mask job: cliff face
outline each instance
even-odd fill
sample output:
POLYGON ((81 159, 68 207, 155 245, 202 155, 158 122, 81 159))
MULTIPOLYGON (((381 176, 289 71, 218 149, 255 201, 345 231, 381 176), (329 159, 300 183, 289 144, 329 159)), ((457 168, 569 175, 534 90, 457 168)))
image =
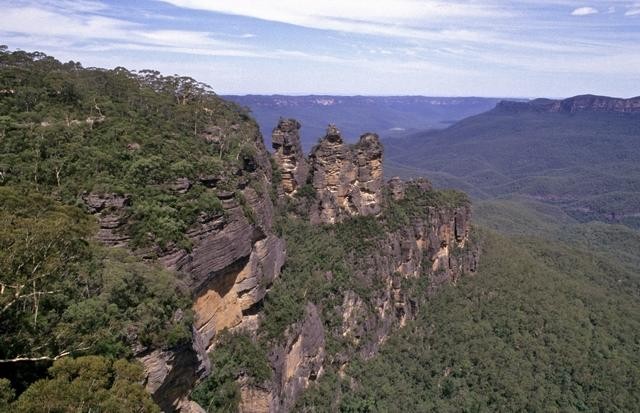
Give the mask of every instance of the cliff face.
MULTIPOLYGON (((326 369, 342 370, 356 354, 366 358, 373 356, 394 329, 404 326, 420 309, 416 296, 430 296, 444 283, 454 283, 465 274, 475 274, 478 260, 477 250, 470 237, 471 209, 466 201, 432 206, 431 198, 437 198, 429 181, 422 179, 405 183, 396 177, 384 184, 382 165, 383 150, 376 135, 366 134, 353 146, 345 145, 336 127, 331 126, 309 156, 310 173, 305 180, 312 183, 314 192, 304 198, 290 194, 290 202, 294 205, 293 210, 302 211, 308 206, 308 218, 314 225, 347 225, 350 218, 365 217, 384 223, 382 233, 376 234, 372 245, 366 249, 367 253, 348 253, 347 258, 354 284, 362 288, 341 291, 340 300, 333 308, 322 307, 320 311, 311 303, 307 303, 304 320, 285 331, 285 341, 271 349, 271 362, 275 377, 262 388, 243 387, 243 412, 289 411, 304 390, 320 378, 326 369), (412 285, 422 277, 427 277, 426 291, 416 291, 412 285), (341 343, 338 350, 328 351, 325 344, 329 336, 334 343, 341 343), (392 224, 394 211, 401 211, 396 213, 405 217, 392 224)), ((303 160, 302 152, 296 152, 297 165, 303 160)), ((333 276, 330 272, 322 275, 330 283, 333 276)), ((278 163, 283 172, 290 163, 278 163)))
MULTIPOLYGON (((214 347, 217 333, 224 329, 244 329, 255 332, 259 310, 268 288, 279 274, 286 257, 285 243, 273 233, 274 207, 267 191, 271 186, 272 171, 269 157, 260 134, 249 143, 253 149, 232 175, 238 177, 236 187, 222 189, 219 175, 204 175, 199 178, 201 184, 216 195, 222 204, 222 213, 202 213, 195 224, 185 234, 191 246, 188 250, 177 246, 147 248, 136 251, 138 255, 158 260, 167 268, 175 271, 182 277, 192 294, 194 319, 192 344, 169 350, 144 350, 137 356, 145 367, 147 375, 147 388, 164 411, 189 411, 194 408, 187 396, 197 381, 210 373, 208 353, 214 347)), ((128 195, 91 193, 84 197, 85 204, 98 219, 100 227, 97 239, 108 246, 127 247, 130 240, 126 230, 130 216, 128 195)), ((192 182, 185 178, 171 185, 170 191, 185 193, 191 190, 192 182)), ((211 140, 210 131, 205 131, 201 139, 211 140)))
POLYGON ((279 123, 273 131, 272 136, 272 144, 274 151, 273 156, 280 169, 282 175, 281 180, 281 185, 284 193, 288 195, 293 195, 301 187, 305 185, 308 173, 308 166, 301 147, 299 131, 301 125, 296 120, 290 119, 281 119, 279 123))
POLYGON ((339 333, 348 345, 338 358, 346 364, 355 352, 366 358, 372 357, 395 328, 403 326, 416 315, 420 305, 413 296, 425 295, 429 296, 436 292, 438 287, 446 283, 456 283, 462 276, 476 273, 478 258, 475 247, 469 247, 469 226, 470 210, 468 206, 459 208, 427 209, 424 217, 387 234, 374 245, 375 254, 354 258, 355 276, 365 285, 375 282, 380 286, 370 299, 350 290, 346 292, 341 306, 342 322, 339 333), (427 290, 417 294, 408 285, 421 277, 428 277, 427 290))
MULTIPOLYGON (((275 207, 269 193, 272 183, 271 163, 259 135, 251 142, 253 150, 232 175, 239 178, 233 188, 223 185, 215 174, 200 177, 200 182, 222 202, 222 212, 202 214, 186 234, 190 249, 173 246, 142 249, 137 254, 159 261, 180 275, 192 294, 194 319, 192 342, 179 348, 142 350, 138 355, 147 371, 147 388, 164 411, 199 412, 200 407, 188 399, 191 389, 211 372, 207 352, 216 351, 216 336, 224 329, 247 331, 258 341, 264 299, 286 262, 286 242, 274 233, 274 219, 283 207, 304 212, 296 218, 308 219, 311 224, 337 228, 360 216, 382 224, 366 253, 347 252, 345 259, 355 288, 347 288, 332 299, 332 304, 306 300, 302 318, 287 327, 280 340, 269 342, 267 352, 273 378, 259 385, 243 376, 237 378, 241 399, 239 409, 243 412, 286 412, 292 410, 303 392, 321 378, 327 369, 342 370, 356 354, 366 358, 374 355, 394 329, 404 326, 419 310, 418 296, 431 295, 442 283, 455 282, 464 274, 474 274, 477 263, 476 248, 470 240, 470 208, 467 203, 439 204, 432 202, 437 197, 429 182, 423 179, 405 183, 395 177, 385 185, 383 178, 383 149, 376 134, 364 134, 354 146, 345 144, 337 128, 331 126, 307 159, 301 151, 298 121, 282 119, 273 132, 274 161, 281 178, 275 195, 282 197, 275 207), (423 291, 416 291, 415 280, 428 279, 423 291), (340 345, 329 350, 328 341, 340 345), (393 214, 401 217, 391 224, 393 214)), ((130 198, 126 195, 106 194, 87 194, 83 199, 100 224, 99 240, 110 246, 126 246, 129 241, 125 231, 129 217, 130 198)), ((172 183, 170 190, 188 195, 195 184, 185 178, 172 183)), ((334 275, 327 271, 322 276, 330 283, 334 275)), ((202 139, 211 139, 208 129, 202 139)))
POLYGON ((591 95, 582 95, 562 100, 538 99, 528 102, 516 102, 506 101, 500 102, 497 106, 495 110, 513 113, 528 111, 556 113, 604 112, 633 113, 640 113, 640 97, 625 99, 591 95))

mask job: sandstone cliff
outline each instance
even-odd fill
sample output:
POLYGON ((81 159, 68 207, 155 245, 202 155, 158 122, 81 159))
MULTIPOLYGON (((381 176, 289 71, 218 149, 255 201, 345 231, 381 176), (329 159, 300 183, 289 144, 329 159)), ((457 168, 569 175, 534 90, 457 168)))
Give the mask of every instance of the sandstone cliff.
MULTIPOLYGON (((325 136, 311 152, 308 159, 309 171, 304 180, 314 188, 303 196, 284 190, 289 199, 286 208, 299 218, 307 219, 314 225, 329 225, 339 229, 358 217, 372 219, 378 229, 371 239, 353 240, 370 245, 345 255, 351 278, 347 284, 354 287, 332 294, 331 301, 308 303, 302 319, 287 329, 282 340, 276 341, 270 351, 274 378, 261 387, 243 386, 242 412, 274 412, 289 411, 304 390, 321 378, 326 368, 341 371, 356 354, 366 358, 373 356, 394 329, 402 327, 419 312, 420 297, 432 295, 442 283, 454 283, 465 274, 474 274, 477 266, 477 249, 471 238, 471 210, 467 199, 446 200, 424 179, 404 183, 396 177, 385 184, 383 180, 382 162, 383 150, 376 134, 365 134, 353 147, 344 143, 337 128, 330 126, 325 136), (327 349, 327 339, 334 343, 331 351, 327 349)), ((296 160, 275 158, 284 176, 291 164, 302 165, 305 161, 302 151, 289 152, 296 160)), ((296 125, 296 133, 287 136, 287 145, 298 148, 297 122, 289 120, 286 125, 296 125)), ((328 284, 336 283, 330 271, 322 275, 328 284)), ((273 149, 280 150, 282 144, 276 143, 273 149)))
MULTIPOLYGON (((175 349, 138 349, 137 356, 144 365, 147 373, 147 388, 164 411, 190 411, 196 407, 186 398, 196 382, 207 375, 210 367, 207 352, 214 348, 216 334, 224 329, 243 329, 255 332, 259 310, 268 288, 280 272, 285 260, 286 252, 284 241, 273 233, 274 208, 268 192, 271 187, 272 168, 261 135, 257 134, 249 143, 251 156, 245 156, 229 174, 234 177, 232 188, 217 175, 204 175, 199 178, 200 183, 221 201, 222 211, 218 213, 201 213, 196 222, 186 233, 190 248, 173 245, 135 250, 138 255, 161 262, 167 268, 173 270, 182 278, 192 293, 194 318, 192 343, 175 349)), ((100 229, 96 237, 101 243, 116 247, 127 247, 131 239, 127 231, 131 218, 130 199, 127 195, 90 193, 83 197, 88 208, 98 219, 100 229)), ((184 177, 169 186, 168 191, 188 193, 194 184, 184 177)), ((225 131, 218 127, 213 131, 209 127, 201 138, 212 142, 211 134, 224 135, 225 131)))
POLYGON ((285 194, 290 195, 295 194, 298 189, 305 185, 308 173, 308 166, 301 147, 299 131, 301 125, 296 120, 290 119, 281 119, 279 123, 273 131, 272 136, 272 144, 274 151, 273 156, 281 171, 281 185, 285 194))
MULTIPOLYGON (((261 383, 249 380, 250 371, 237 377, 241 398, 239 409, 243 412, 291 412, 305 390, 321 379, 326 370, 340 371, 357 355, 367 358, 373 356, 393 331, 405 325, 420 309, 420 298, 434 293, 441 284, 457 281, 462 275, 475 273, 477 262, 476 248, 470 238, 470 207, 465 199, 446 200, 424 179, 406 183, 396 178, 383 182, 383 148, 376 134, 367 133, 354 145, 345 144, 338 129, 332 125, 307 158, 302 152, 299 135, 300 123, 291 119, 282 119, 273 132, 275 172, 259 134, 250 141, 252 149, 231 172, 234 186, 215 174, 201 176, 198 183, 185 178, 172 182, 166 190, 186 195, 197 185, 203 186, 221 201, 222 211, 201 214, 186 234, 190 248, 173 245, 141 249, 136 252, 143 257, 157 260, 180 276, 192 295, 194 316, 192 342, 174 349, 138 349, 137 355, 147 370, 147 388, 164 411, 201 412, 201 407, 187 397, 196 384, 212 373, 207 353, 216 351, 216 336, 225 329, 247 332, 265 348, 272 371, 271 379, 261 383), (274 228, 276 218, 303 220, 336 236, 340 228, 358 225, 357 219, 367 219, 376 229, 369 239, 358 240, 356 231, 347 241, 367 246, 344 251, 342 257, 349 279, 338 281, 330 270, 320 274, 333 292, 325 299, 313 294, 299 296, 305 307, 299 319, 286 327, 282 336, 274 340, 266 340, 260 329, 264 317, 262 307, 271 285, 276 282, 286 261, 287 247, 274 228), (281 179, 273 182, 273 173, 281 179)), ((111 246, 127 247, 131 200, 128 195, 91 193, 83 201, 100 222, 99 241, 111 246)), ((214 142, 211 136, 225 135, 223 130, 208 128, 202 138, 214 142)))
POLYGON ((581 95, 562 100, 542 99, 538 99, 528 102, 501 101, 497 106, 495 110, 503 112, 520 112, 529 111, 538 112, 561 113, 600 112, 640 113, 640 97, 625 99, 591 95, 581 95))

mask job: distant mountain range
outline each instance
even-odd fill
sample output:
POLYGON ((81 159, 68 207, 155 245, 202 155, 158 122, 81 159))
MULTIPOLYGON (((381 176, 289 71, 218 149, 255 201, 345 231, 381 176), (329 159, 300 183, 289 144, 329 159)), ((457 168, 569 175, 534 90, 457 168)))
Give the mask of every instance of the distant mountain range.
POLYGON ((372 96, 339 96, 317 95, 308 96, 260 95, 249 95, 245 96, 224 96, 224 97, 250 109, 253 115, 258 122, 268 145, 272 129, 277 125, 280 117, 295 118, 302 124, 301 135, 303 147, 307 150, 316 143, 319 137, 324 136, 327 125, 331 123, 337 125, 347 141, 354 142, 365 132, 375 132, 384 137, 392 137, 428 129, 442 129, 461 119, 486 111, 494 107, 501 99, 497 98, 455 97, 397 96, 376 97, 372 96))
POLYGON ((528 102, 501 102, 492 110, 463 120, 443 130, 421 132, 402 138, 386 140, 388 172, 403 176, 428 176, 436 185, 462 189, 480 198, 521 194, 560 206, 566 212, 580 221, 595 219, 611 222, 619 222, 640 229, 640 98, 623 99, 586 95, 562 100, 539 99, 528 102))

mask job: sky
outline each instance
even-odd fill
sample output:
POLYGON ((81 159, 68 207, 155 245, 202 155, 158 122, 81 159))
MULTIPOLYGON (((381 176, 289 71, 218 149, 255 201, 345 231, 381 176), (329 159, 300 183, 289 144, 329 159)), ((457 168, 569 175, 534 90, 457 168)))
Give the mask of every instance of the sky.
POLYGON ((275 94, 398 95, 522 97, 544 97, 559 98, 588 93, 625 97, 640 96, 640 0, 585 1, 563 0, 142 0, 135 1, 67 0, 0 0, 0 43, 14 50, 42 51, 64 61, 79 61, 86 67, 126 67, 133 70, 156 69, 164 73, 190 76, 210 85, 218 94, 275 94))

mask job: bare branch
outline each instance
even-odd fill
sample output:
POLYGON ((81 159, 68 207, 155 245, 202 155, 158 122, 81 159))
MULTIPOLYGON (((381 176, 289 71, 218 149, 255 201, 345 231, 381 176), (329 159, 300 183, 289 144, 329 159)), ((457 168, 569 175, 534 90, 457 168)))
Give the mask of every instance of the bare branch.
POLYGON ((19 357, 11 359, 0 359, 0 363, 7 363, 22 362, 26 361, 30 362, 45 361, 54 361, 67 356, 72 353, 87 350, 91 347, 83 347, 77 349, 65 351, 53 357, 48 356, 34 357, 19 357))
POLYGON ((54 290, 50 291, 38 291, 23 295, 20 295, 18 291, 15 296, 15 297, 12 301, 8 303, 0 310, 0 314, 4 313, 7 310, 17 302, 22 299, 27 299, 25 298, 33 297, 37 298, 37 296, 48 294, 52 294, 62 291, 60 290, 54 290))

